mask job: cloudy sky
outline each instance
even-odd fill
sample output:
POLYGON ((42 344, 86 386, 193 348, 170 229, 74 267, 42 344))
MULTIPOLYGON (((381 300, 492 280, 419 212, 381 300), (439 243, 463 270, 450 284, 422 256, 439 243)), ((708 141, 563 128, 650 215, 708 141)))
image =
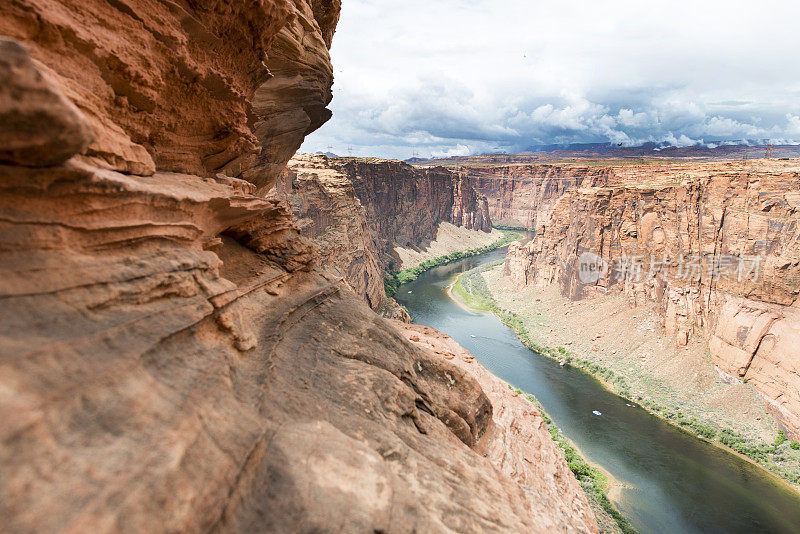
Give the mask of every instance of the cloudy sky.
POLYGON ((800 142, 800 2, 767 0, 740 1, 700 0, 689 1, 567 0, 544 2, 533 0, 344 0, 342 14, 331 52, 335 74, 333 119, 305 141, 303 151, 327 151, 329 145, 339 155, 367 155, 407 158, 416 152, 423 156, 442 156, 504 151, 520 151, 537 144, 608 141, 633 145, 648 141, 666 141, 680 146, 738 139, 770 139, 773 143, 800 142))

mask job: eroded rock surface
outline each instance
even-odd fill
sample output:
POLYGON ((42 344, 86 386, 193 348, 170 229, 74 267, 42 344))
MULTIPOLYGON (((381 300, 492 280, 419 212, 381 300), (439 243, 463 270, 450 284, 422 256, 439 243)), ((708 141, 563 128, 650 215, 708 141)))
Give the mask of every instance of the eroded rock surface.
POLYGON ((584 165, 522 164, 506 164, 502 165, 481 166, 467 165, 462 166, 463 172, 472 179, 475 189, 487 198, 490 216, 497 224, 535 228, 547 222, 557 200, 569 189, 577 187, 588 187, 605 184, 609 173, 609 168, 591 168, 584 165))
POLYGON ((466 350, 450 337, 430 327, 419 325, 394 323, 404 336, 415 345, 423 348, 437 358, 452 363, 467 375, 477 380, 493 406, 492 420, 479 445, 479 450, 504 473, 518 482, 536 505, 537 522, 547 526, 549 531, 565 531, 577 525, 582 531, 597 531, 596 522, 586 496, 573 476, 558 447, 552 440, 541 414, 533 404, 509 389, 508 384, 491 374, 466 350), (547 484, 540 484, 541 479, 548 480, 547 484), (570 518, 566 522, 560 518, 570 518))
POLYGON ((465 228, 489 232, 492 226, 486 199, 475 190, 470 179, 463 175, 441 167, 418 169, 404 162, 374 158, 343 158, 335 161, 334 165, 352 181, 357 195, 367 211, 368 218, 373 222, 378 244, 378 251, 386 266, 391 270, 399 269, 399 259, 393 250, 395 245, 406 247, 423 247, 436 237, 439 222, 446 221, 465 228))
POLYGON ((78 110, 61 92, 57 86, 44 71, 44 67, 35 65, 26 48, 16 41, 0 37, 0 118, 0 161, 22 165, 47 166, 62 163, 74 155, 85 151, 92 139, 88 125, 78 110))
POLYGON ((385 270, 400 270, 403 266, 398 247, 421 251, 435 238, 442 222, 489 234, 491 225, 485 197, 475 191, 470 180, 444 169, 420 171, 403 162, 377 159, 329 158, 323 155, 297 154, 289 163, 287 169, 277 184, 272 196, 286 201, 304 234, 317 244, 322 258, 320 263, 345 279, 357 294, 363 295, 371 307, 390 317, 408 317, 398 304, 385 296, 383 281, 385 270))
MULTIPOLYGON (((346 284, 316 267, 315 248, 303 238, 282 201, 253 194, 274 182, 280 170, 280 155, 291 151, 300 135, 324 120, 329 62, 324 60, 338 13, 338 1, 174 2, 143 0, 73 2, 14 0, 0 6, 0 31, 25 43, 43 80, 52 72, 48 111, 68 127, 87 122, 94 140, 87 147, 82 133, 64 142, 65 128, 18 133, 19 146, 62 147, 57 159, 13 156, 0 166, 0 421, 0 516, 10 532, 509 531, 592 531, 581 516, 543 509, 530 492, 479 451, 480 442, 492 421, 492 404, 475 379, 404 339, 393 325, 377 316, 346 284), (291 63, 317 58, 321 78, 305 70, 297 78, 299 94, 265 85, 270 56, 282 65, 281 84, 290 84, 291 63), (274 107, 256 107, 251 98, 258 93, 274 107)), ((525 483, 569 503, 572 487, 539 476, 525 483)), ((41 93, 19 92, 11 107, 33 110, 41 93)), ((15 80, 0 61, 0 80, 15 80)))
POLYGON ((246 177, 265 192, 272 187, 289 160, 300 147, 305 136, 317 129, 331 117, 331 111, 326 107, 332 99, 331 87, 333 80, 333 73, 328 52, 339 17, 341 0, 293 0, 295 16, 278 32, 267 53, 266 63, 271 77, 257 89, 253 98, 253 110, 257 118, 253 131, 260 141, 261 149, 255 169, 246 173, 246 177))
POLYGON ((157 169, 207 176, 222 172, 231 176, 245 177, 262 188, 272 184, 304 136, 330 117, 324 107, 330 99, 331 70, 325 38, 330 37, 338 19, 338 3, 316 1, 320 8, 330 6, 321 26, 314 18, 312 2, 305 0, 259 0, 255 2, 208 0, 197 2, 157 2, 152 0, 86 1, 17 0, 0 5, 0 32, 27 44, 33 58, 48 66, 67 97, 78 106, 91 127, 94 138, 84 156, 91 164, 125 173, 149 175, 157 169), (258 135, 263 135, 265 150, 260 150, 258 135))
POLYGON ((284 201, 290 206, 294 219, 304 235, 315 242, 320 256, 320 263, 332 272, 344 278, 357 294, 362 295, 372 309, 400 309, 394 302, 388 304, 384 289, 384 268, 377 251, 376 237, 365 208, 356 195, 354 186, 349 178, 331 165, 325 156, 298 154, 292 159, 271 195, 284 201))
POLYGON ((708 340, 712 360, 727 379, 747 378, 765 398, 772 413, 794 435, 800 435, 800 352, 796 333, 799 326, 797 297, 800 292, 800 250, 798 246, 800 214, 800 167, 797 161, 759 160, 745 164, 740 162, 680 163, 657 166, 616 166, 601 186, 572 188, 559 197, 548 220, 540 222, 535 239, 527 244, 510 246, 505 271, 519 285, 558 283, 564 295, 575 298, 616 291, 624 292, 632 305, 648 300, 657 302, 668 334, 679 344, 686 344, 689 336, 698 335, 708 340), (594 281, 587 283, 578 275, 578 258, 584 251, 599 255, 607 269, 594 281), (642 266, 641 279, 626 267, 636 259, 642 266))

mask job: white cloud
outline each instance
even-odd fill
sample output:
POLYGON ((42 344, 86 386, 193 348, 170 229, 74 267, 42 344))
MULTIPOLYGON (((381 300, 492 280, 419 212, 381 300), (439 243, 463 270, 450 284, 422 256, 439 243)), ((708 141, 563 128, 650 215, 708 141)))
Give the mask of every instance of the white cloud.
POLYGON ((785 115, 788 123, 786 130, 787 135, 796 139, 800 139, 800 116, 789 113, 785 115))
POLYGON ((800 17, 800 4, 767 0, 759 3, 710 0, 701 3, 679 0, 663 5, 630 0, 605 1, 569 0, 559 3, 530 2, 526 0, 410 0, 400 3, 383 0, 346 0, 332 50, 335 76, 333 119, 304 143, 303 150, 326 150, 329 144, 341 154, 351 145, 354 153, 408 158, 415 151, 424 155, 497 150, 519 151, 536 144, 609 141, 631 145, 651 140, 690 144, 702 139, 718 142, 743 137, 800 141, 800 67, 795 58, 800 40, 794 26, 800 17))
POLYGON ((448 148, 444 150, 433 150, 431 153, 432 157, 443 158, 454 156, 466 156, 472 154, 474 149, 467 145, 459 144, 455 147, 448 148))
POLYGON ((632 109, 624 109, 624 108, 619 111, 617 118, 618 125, 639 128, 650 126, 652 125, 648 113, 642 112, 635 113, 632 109))
POLYGON ((703 143, 703 139, 692 139, 687 136, 684 133, 677 137, 671 132, 668 132, 665 136, 658 140, 663 141, 677 147, 683 147, 692 146, 703 143))

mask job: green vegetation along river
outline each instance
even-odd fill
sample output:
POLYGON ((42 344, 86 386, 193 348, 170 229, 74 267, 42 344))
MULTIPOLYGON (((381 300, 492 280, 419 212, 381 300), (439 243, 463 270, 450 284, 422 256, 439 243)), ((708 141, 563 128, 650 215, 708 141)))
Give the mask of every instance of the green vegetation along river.
POLYGON ((504 258, 505 250, 499 250, 432 269, 398 288, 396 299, 410 311, 415 322, 433 327, 448 334, 470 351, 482 365, 499 377, 535 396, 555 422, 589 460, 611 474, 623 486, 614 496, 614 503, 641 533, 800 533, 800 496, 785 484, 755 465, 686 433, 605 389, 601 383, 580 370, 559 364, 526 348, 509 328, 493 315, 469 312, 447 296, 447 287, 456 275, 479 265, 504 258))

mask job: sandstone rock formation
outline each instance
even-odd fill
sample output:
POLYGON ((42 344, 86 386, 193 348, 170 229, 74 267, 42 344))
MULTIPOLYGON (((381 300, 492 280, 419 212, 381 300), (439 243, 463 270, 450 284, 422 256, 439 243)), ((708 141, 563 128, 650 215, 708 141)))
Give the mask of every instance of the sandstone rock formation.
POLYGON ((466 175, 472 179, 475 189, 487 198, 490 216, 497 224, 535 228, 540 224, 546 223, 557 200, 569 189, 577 187, 588 187, 604 184, 609 174, 609 168, 592 168, 582 165, 541 164, 466 165, 461 167, 466 175))
POLYGON ((25 165, 57 165, 87 148, 92 138, 88 126, 79 111, 61 92, 55 83, 31 59, 25 47, 13 40, 0 38, 0 120, 0 161, 25 165))
POLYGON ((296 16, 278 32, 267 53, 266 65, 269 69, 270 78, 259 87, 253 98, 254 113, 257 117, 254 132, 260 141, 261 147, 256 171, 247 173, 247 178, 265 191, 269 190, 285 167, 286 163, 300 147, 305 136, 317 129, 331 117, 331 112, 326 107, 332 99, 331 86, 334 80, 328 52, 339 16, 341 0, 294 0, 296 16))
POLYGON ((416 249, 424 248, 436 235, 440 223, 444 222, 489 233, 491 229, 486 200, 473 189, 471 181, 455 173, 442 169, 420 171, 403 162, 377 159, 329 158, 322 155, 298 154, 293 158, 276 186, 273 196, 287 201, 304 235, 315 241, 322 255, 321 263, 346 280, 357 294, 363 295, 372 308, 392 317, 401 317, 407 314, 392 300, 386 298, 383 284, 384 270, 400 270, 403 264, 396 250, 400 246, 416 249))
POLYGON ((492 419, 479 445, 479 450, 503 472, 518 482, 537 504, 536 510, 537 520, 551 531, 565 530, 569 527, 557 519, 563 517, 570 517, 582 524, 581 528, 590 531, 596 530, 594 516, 587 499, 563 458, 557 446, 552 440, 541 414, 533 404, 509 389, 508 384, 488 372, 473 356, 450 337, 428 326, 395 323, 401 333, 415 345, 423 348, 433 356, 452 363, 467 375, 473 377, 485 392, 493 407, 492 419), (544 486, 537 482, 543 478, 550 482, 544 486))
MULTIPOLYGON (((13 52, 0 61, 2 92, 0 139, 15 139, 0 165, 0 399, 0 511, 5 531, 22 532, 488 531, 593 531, 580 512, 565 516, 532 500, 530 492, 480 453, 479 445, 492 421, 492 405, 475 379, 404 339, 393 325, 374 314, 342 280, 316 268, 314 247, 300 235, 282 201, 253 194, 270 187, 301 136, 324 120, 330 80, 327 53, 339 3, 328 0, 87 1, 15 0, 0 5, 0 30, 26 45, 2 44, 13 52), (27 129, 47 119, 56 127, 27 129), (271 85, 265 62, 277 71, 271 85)), ((526 478, 525 484, 564 503, 577 502, 569 482, 550 488, 551 476, 526 478)))
POLYGON ((384 269, 378 254, 375 234, 364 207, 356 196, 353 184, 348 177, 329 164, 325 156, 298 154, 290 162, 271 196, 281 199, 289 205, 295 221, 305 236, 314 241, 319 252, 320 263, 334 273, 344 278, 357 294, 363 296, 371 309, 399 313, 403 310, 393 302, 388 302, 384 289, 384 269))
POLYGON ((617 166, 601 186, 572 188, 559 198, 548 221, 541 221, 536 238, 525 246, 511 245, 505 271, 518 285, 559 283, 564 295, 575 298, 612 291, 624 291, 633 306, 648 299, 659 303, 665 329, 681 345, 693 334, 707 338, 712 359, 719 370, 728 377, 747 378, 763 396, 773 414, 794 435, 800 435, 800 353, 797 335, 800 321, 797 299, 800 288, 800 227, 800 168, 796 159, 788 162, 763 160, 751 163, 678 163, 661 166, 617 166), (597 280, 584 281, 578 274, 579 256, 587 251, 601 257, 605 268, 597 280), (624 266, 641 265, 641 279, 624 266))
POLYGON ((351 180, 355 188, 355 192, 367 211, 367 216, 373 223, 378 243, 378 252, 389 270, 399 269, 399 259, 393 251, 394 245, 409 247, 422 247, 436 237, 438 222, 445 221, 474 230, 489 231, 492 225, 486 199, 475 191, 469 178, 440 167, 417 169, 406 163, 394 160, 383 160, 375 158, 346 158, 334 162, 335 166, 351 180))

